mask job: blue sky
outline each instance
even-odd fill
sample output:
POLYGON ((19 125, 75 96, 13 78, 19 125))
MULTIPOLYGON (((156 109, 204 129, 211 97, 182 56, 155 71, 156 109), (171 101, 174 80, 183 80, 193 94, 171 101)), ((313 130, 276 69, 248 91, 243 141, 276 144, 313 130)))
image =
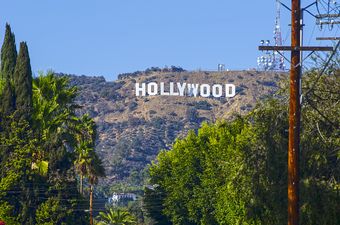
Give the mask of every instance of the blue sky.
MULTIPOLYGON (((36 0, 32 1, 6 0, 0 0, 0 43, 2 44, 4 33, 5 23, 9 22, 16 36, 17 45, 21 41, 27 41, 29 47, 33 72, 44 71, 51 69, 57 72, 61 72, 82 75, 103 75, 109 80, 114 80, 119 73, 143 70, 148 67, 154 66, 177 65, 189 70, 217 70, 217 63, 224 63, 228 69, 247 69, 256 67, 256 59, 260 54, 257 47, 261 39, 268 39, 272 40, 275 15, 275 0, 256 1, 252 0, 236 1, 216 0, 103 0, 96 1, 90 0, 36 0)), ((318 28, 314 26, 315 20, 306 15, 306 30, 305 41, 312 44, 311 34, 317 37, 318 28)), ((283 39, 287 39, 289 45, 288 27, 290 13, 282 8, 282 21, 283 39)), ((313 1, 302 1, 304 6, 313 1)), ((291 1, 282 0, 289 6, 291 1)))

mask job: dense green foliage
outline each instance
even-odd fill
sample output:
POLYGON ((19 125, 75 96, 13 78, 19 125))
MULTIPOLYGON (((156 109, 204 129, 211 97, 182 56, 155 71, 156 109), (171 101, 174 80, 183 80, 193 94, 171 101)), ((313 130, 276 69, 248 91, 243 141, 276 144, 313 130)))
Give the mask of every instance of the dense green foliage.
POLYGON ((0 95, 1 103, 1 107, 0 109, 3 115, 9 115, 14 112, 15 106, 15 99, 13 87, 12 88, 11 82, 9 79, 5 79, 4 81, 3 79, 4 86, 1 94, 0 95))
MULTIPOLYGON (((170 151, 162 151, 150 167, 151 184, 153 188, 145 192, 145 208, 149 216, 162 225, 166 216, 173 224, 180 225, 200 224, 204 225, 225 224, 286 224, 287 218, 287 166, 288 120, 287 94, 284 89, 277 99, 271 99, 259 104, 251 113, 244 117, 237 117, 232 121, 213 124, 203 124, 197 134, 191 131, 186 138, 176 141, 170 151)), ((332 68, 333 73, 319 77, 318 70, 312 70, 304 76, 304 89, 309 90, 302 111, 301 156, 300 162, 301 180, 300 184, 301 196, 300 202, 301 216, 301 224, 340 224, 340 219, 338 215, 340 204, 340 140, 339 136, 340 108, 339 102, 340 96, 340 83, 339 70, 332 68)))
POLYGON ((19 54, 14 65, 10 64, 14 59, 8 57, 12 56, 6 48, 14 46, 11 51, 15 50, 14 36, 7 25, 5 41, 2 50, 1 73, 6 75, 5 80, 9 85, 4 87, 0 110, 0 219, 11 225, 21 224, 26 225, 58 225, 89 224, 88 214, 84 211, 89 208, 89 202, 86 198, 86 193, 79 191, 77 168, 78 160, 86 153, 87 170, 85 174, 81 174, 81 180, 85 178, 93 186, 97 182, 99 177, 104 175, 104 170, 99 159, 94 150, 94 145, 96 137, 96 128, 93 120, 87 115, 79 116, 75 113, 78 107, 74 102, 77 92, 76 88, 69 86, 68 79, 64 77, 58 77, 49 72, 46 76, 42 74, 37 78, 32 80, 32 75, 28 50, 26 43, 21 42, 19 54), (15 98, 9 98, 5 95, 10 93, 15 98), (9 76, 9 71, 14 73, 13 77, 9 76), (8 111, 8 105, 14 106, 8 111), (85 142, 86 148, 82 148, 85 142))
POLYGON ((158 186, 154 186, 156 187, 146 187, 144 191, 143 204, 143 208, 145 211, 148 217, 151 218, 154 225, 170 225, 172 224, 168 217, 163 214, 164 206, 164 196, 165 198, 164 191, 158 186))
POLYGON ((1 174, 0 189, 1 191, 0 200, 2 204, 8 205, 12 208, 11 213, 6 215, 15 219, 23 224, 32 224, 32 216, 30 213, 30 207, 34 207, 35 205, 33 198, 37 197, 33 191, 33 174, 29 171, 32 161, 32 155, 36 147, 38 140, 35 138, 26 121, 15 121, 12 116, 10 119, 10 127, 7 127, 7 133, 3 132, 0 138, 1 148, 1 174))

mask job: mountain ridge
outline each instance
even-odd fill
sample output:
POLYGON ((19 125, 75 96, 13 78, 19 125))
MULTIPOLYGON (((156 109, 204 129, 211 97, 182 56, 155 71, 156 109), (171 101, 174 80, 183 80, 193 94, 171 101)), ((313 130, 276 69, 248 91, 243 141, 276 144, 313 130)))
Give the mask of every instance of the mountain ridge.
POLYGON ((189 130, 197 130, 203 121, 209 122, 224 119, 229 119, 236 114, 244 114, 248 112, 260 101, 272 95, 277 91, 281 81, 286 77, 287 73, 256 71, 225 71, 221 72, 205 71, 174 71, 151 70, 142 72, 124 74, 114 81, 106 81, 104 77, 98 77, 80 76, 61 74, 70 78, 70 84, 79 88, 79 94, 75 102, 82 106, 81 113, 87 113, 96 120, 98 135, 96 150, 102 159, 107 172, 107 177, 100 183, 107 185, 122 181, 137 185, 142 182, 145 166, 153 160, 161 149, 169 149, 176 138, 185 136, 189 130), (209 97, 210 98, 187 96, 135 96, 135 85, 137 83, 161 82, 168 83, 173 82, 207 84, 223 84, 230 83, 236 85, 236 95, 232 98, 221 97, 217 98, 209 97))

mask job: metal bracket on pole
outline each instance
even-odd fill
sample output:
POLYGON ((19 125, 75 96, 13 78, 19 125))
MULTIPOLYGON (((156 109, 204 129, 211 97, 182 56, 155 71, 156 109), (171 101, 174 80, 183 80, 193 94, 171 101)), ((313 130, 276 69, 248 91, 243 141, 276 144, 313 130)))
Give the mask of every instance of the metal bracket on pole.
POLYGON ((329 40, 333 41, 340 40, 340 37, 317 37, 316 40, 329 40))
POLYGON ((287 46, 259 46, 258 50, 259 49, 261 51, 332 51, 334 50, 333 47, 315 46, 301 46, 297 47, 287 46))

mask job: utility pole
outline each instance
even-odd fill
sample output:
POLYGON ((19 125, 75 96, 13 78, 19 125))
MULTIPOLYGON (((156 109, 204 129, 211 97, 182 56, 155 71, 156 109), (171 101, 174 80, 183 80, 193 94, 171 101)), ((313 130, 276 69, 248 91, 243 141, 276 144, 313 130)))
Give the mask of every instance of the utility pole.
POLYGON ((333 47, 317 47, 301 46, 302 40, 301 41, 303 21, 301 6, 301 0, 292 0, 291 13, 291 46, 259 46, 259 50, 266 51, 272 50, 280 53, 280 51, 291 51, 290 82, 289 118, 289 132, 288 155, 288 225, 299 225, 299 164, 300 142, 300 128, 301 106, 300 98, 301 94, 301 88, 302 58, 301 51, 333 51, 333 47))
POLYGON ((89 208, 90 216, 90 225, 93 225, 93 185, 90 185, 90 210, 89 208))
POLYGON ((300 129, 300 116, 301 112, 300 95, 301 60, 300 52, 299 48, 301 43, 301 5, 300 0, 292 0, 291 19, 291 48, 292 46, 291 57, 290 82, 289 118, 289 133, 288 156, 288 225, 299 225, 299 163, 300 129))

